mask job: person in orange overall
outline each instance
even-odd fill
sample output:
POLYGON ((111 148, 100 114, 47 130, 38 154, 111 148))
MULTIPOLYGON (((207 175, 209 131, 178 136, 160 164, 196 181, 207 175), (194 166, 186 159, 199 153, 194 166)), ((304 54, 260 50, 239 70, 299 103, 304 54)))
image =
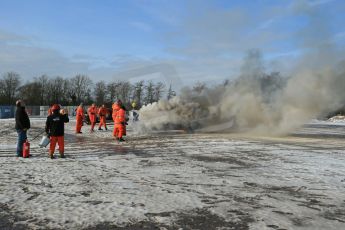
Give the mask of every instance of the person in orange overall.
POLYGON ((83 104, 81 103, 78 107, 76 111, 76 132, 77 134, 81 134, 82 133, 81 131, 82 125, 83 127, 84 115, 83 104))
POLYGON ((94 127, 96 123, 97 112, 97 108, 94 103, 91 105, 92 106, 88 108, 88 112, 89 118, 91 125, 91 130, 89 131, 93 132, 94 131, 94 127))
POLYGON ((98 130, 102 130, 102 124, 105 128, 105 130, 108 130, 106 124, 106 117, 108 113, 108 111, 106 107, 105 108, 105 104, 103 104, 102 107, 99 108, 98 112, 99 118, 100 116, 100 121, 99 125, 98 130))
POLYGON ((63 110, 62 108, 60 112, 60 107, 58 104, 54 104, 51 108, 52 108, 53 113, 47 117, 45 129, 47 135, 50 139, 50 144, 49 155, 51 159, 54 159, 54 153, 57 142, 59 146, 59 148, 60 157, 63 158, 65 157, 64 152, 64 123, 70 122, 69 121, 68 115, 64 109, 63 110))
POLYGON ((121 100, 119 100, 113 104, 112 109, 113 109, 112 116, 114 123, 114 128, 113 135, 119 142, 125 141, 122 137, 125 135, 126 131, 126 126, 125 128, 126 123, 125 116, 125 110, 122 104, 121 100))

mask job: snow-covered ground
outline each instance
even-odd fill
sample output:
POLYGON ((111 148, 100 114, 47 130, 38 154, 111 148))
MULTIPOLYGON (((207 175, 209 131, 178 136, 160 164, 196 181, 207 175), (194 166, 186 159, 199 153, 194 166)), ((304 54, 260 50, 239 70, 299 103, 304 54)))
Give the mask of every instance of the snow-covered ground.
MULTIPOLYGON (((119 144, 112 139, 111 131, 102 131, 88 132, 89 126, 84 126, 82 135, 75 136, 73 119, 66 127, 66 159, 48 159, 47 150, 37 147, 40 137, 31 142, 31 153, 33 157, 26 159, 15 157, 15 148, 16 136, 13 119, 0 120, 0 224, 0 229, 156 229, 269 229, 345 229, 345 123, 331 121, 325 122, 313 121, 288 137, 251 137, 233 134, 208 134, 162 133, 137 135, 132 130, 128 132, 127 142, 119 144)), ((33 128, 29 131, 29 139, 43 131, 44 119, 31 119, 33 128)))

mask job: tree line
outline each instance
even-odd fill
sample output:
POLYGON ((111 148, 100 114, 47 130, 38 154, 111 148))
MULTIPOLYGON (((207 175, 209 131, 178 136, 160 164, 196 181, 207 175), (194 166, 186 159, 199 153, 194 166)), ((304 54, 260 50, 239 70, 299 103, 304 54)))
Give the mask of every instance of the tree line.
POLYGON ((6 72, 0 79, 0 105, 13 105, 18 98, 24 99, 27 105, 49 105, 53 103, 58 103, 64 105, 77 105, 81 103, 87 104, 96 103, 98 106, 104 103, 109 104, 118 99, 122 100, 125 105, 131 106, 134 101, 138 110, 143 105, 156 102, 164 97, 169 99, 177 94, 172 89, 171 85, 167 88, 165 84, 161 82, 145 81, 139 81, 135 83, 131 83, 127 81, 113 81, 109 82, 101 81, 94 83, 87 75, 79 74, 71 78, 64 78, 60 76, 52 77, 46 75, 42 75, 24 84, 21 84, 21 78, 19 74, 14 72, 6 72))

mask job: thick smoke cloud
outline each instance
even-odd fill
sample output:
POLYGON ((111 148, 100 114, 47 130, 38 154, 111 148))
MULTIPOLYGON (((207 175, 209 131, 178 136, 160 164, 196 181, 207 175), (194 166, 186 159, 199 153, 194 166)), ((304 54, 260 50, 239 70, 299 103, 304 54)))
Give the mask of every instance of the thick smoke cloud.
POLYGON ((313 118, 319 117, 344 105, 345 99, 345 72, 339 64, 341 59, 329 36, 327 21, 316 9, 306 3, 294 5, 291 10, 297 15, 303 15, 308 17, 309 23, 304 29, 299 32, 301 49, 303 53, 299 60, 299 64, 292 72, 291 76, 283 77, 278 73, 266 73, 262 60, 261 53, 257 50, 250 50, 244 60, 240 76, 233 82, 212 87, 207 87, 196 90, 185 88, 180 95, 169 101, 162 100, 157 103, 143 107, 140 111, 141 123, 145 130, 156 130, 176 128, 198 131, 209 131, 213 132, 230 131, 249 132, 258 134, 279 135, 288 133, 302 124, 313 118), (322 32, 322 36, 315 36, 322 32))
POLYGON ((258 52, 251 52, 248 57, 248 61, 243 67, 246 71, 234 82, 200 90, 195 90, 188 88, 183 89, 180 95, 168 101, 164 100, 154 104, 143 107, 140 111, 142 123, 146 128, 155 130, 180 128, 188 130, 211 131, 243 131, 261 134, 285 134, 312 118, 314 118, 336 109, 343 105, 345 100, 345 74, 328 66, 323 68, 302 70, 292 77, 287 78, 282 77, 277 73, 266 74, 260 70, 260 59, 257 59, 258 52))

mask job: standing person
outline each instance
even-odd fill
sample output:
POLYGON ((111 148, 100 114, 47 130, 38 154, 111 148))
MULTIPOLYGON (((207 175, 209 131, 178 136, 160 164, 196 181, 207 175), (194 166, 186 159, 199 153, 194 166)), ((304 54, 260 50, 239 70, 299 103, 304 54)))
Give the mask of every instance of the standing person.
POLYGON ((112 109, 113 109, 112 116, 114 123, 114 128, 113 135, 119 142, 126 141, 122 138, 126 133, 126 129, 125 124, 126 126, 125 110, 122 104, 122 102, 123 101, 119 100, 113 104, 112 109))
POLYGON ((17 146, 17 150, 16 151, 17 157, 22 157, 23 155, 23 145, 24 143, 27 139, 27 130, 30 129, 30 121, 27 113, 25 109, 25 105, 24 101, 20 100, 17 100, 16 103, 15 125, 15 128, 17 132, 18 136, 17 146))
POLYGON ((81 129, 83 125, 84 116, 83 104, 81 103, 78 107, 76 111, 76 134, 82 134, 81 129))
POLYGON ((89 131, 93 132, 94 131, 94 127, 96 123, 97 109, 96 105, 94 103, 91 105, 92 106, 88 108, 88 112, 89 118, 91 125, 91 130, 89 131))
POLYGON ((102 130, 102 125, 104 125, 106 131, 107 129, 108 131, 106 124, 106 117, 108 113, 108 111, 106 107, 105 108, 105 104, 104 104, 99 108, 98 112, 99 118, 100 116, 100 121, 99 125, 98 130, 102 130))
POLYGON ((50 139, 50 144, 49 155, 51 159, 54 159, 54 153, 56 145, 56 143, 58 143, 60 156, 61 158, 65 158, 64 153, 64 123, 70 122, 69 121, 68 115, 64 109, 63 110, 62 108, 60 112, 60 107, 57 103, 52 106, 52 111, 53 111, 52 115, 48 116, 46 122, 45 130, 47 134, 50 139))

